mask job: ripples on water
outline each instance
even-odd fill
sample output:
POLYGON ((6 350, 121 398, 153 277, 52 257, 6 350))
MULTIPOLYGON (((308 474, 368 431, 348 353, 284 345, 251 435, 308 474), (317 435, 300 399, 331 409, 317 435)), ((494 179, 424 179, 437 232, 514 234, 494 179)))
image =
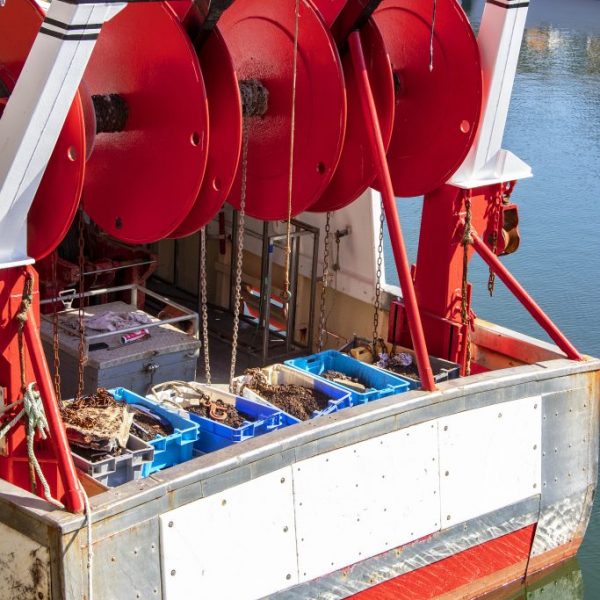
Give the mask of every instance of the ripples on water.
MULTIPOLYGON (((519 183, 512 198, 519 204, 521 245, 517 253, 504 259, 505 263, 577 347, 588 354, 600 355, 600 0, 534 0, 529 17, 510 109, 504 146, 533 166, 534 178, 519 183)), ((537 587, 526 594, 533 598, 600 598, 600 502, 596 502, 591 522, 578 559, 583 575, 583 587, 577 569, 566 576, 561 572, 543 590, 537 587)), ((474 286, 474 306, 478 316, 544 339, 543 332, 499 282, 493 299, 486 294, 487 271, 476 258, 469 272, 474 286)), ((410 253, 414 260, 422 201, 408 198, 398 203, 410 253)), ((482 10, 482 2, 464 1, 475 27, 482 10)), ((388 259, 386 272, 388 281, 398 283, 392 263, 388 259)))

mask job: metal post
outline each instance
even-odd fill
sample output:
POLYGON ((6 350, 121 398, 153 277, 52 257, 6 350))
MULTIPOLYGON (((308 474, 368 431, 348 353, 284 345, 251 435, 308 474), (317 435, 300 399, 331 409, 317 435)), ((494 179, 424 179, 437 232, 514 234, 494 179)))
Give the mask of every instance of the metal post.
POLYGON ((471 235, 473 247, 476 251, 492 270, 496 274, 531 315, 546 332, 563 352, 571 359, 576 360, 583 360, 582 356, 527 292, 477 234, 472 231, 471 235))
POLYGON ((382 187, 382 197, 396 265, 405 304, 409 327, 417 360, 417 364, 423 389, 430 391, 435 389, 435 385, 415 293, 394 196, 386 155, 366 66, 359 31, 354 31, 349 37, 349 47, 360 93, 363 114, 368 123, 367 129, 372 153, 377 169, 378 177, 382 187))

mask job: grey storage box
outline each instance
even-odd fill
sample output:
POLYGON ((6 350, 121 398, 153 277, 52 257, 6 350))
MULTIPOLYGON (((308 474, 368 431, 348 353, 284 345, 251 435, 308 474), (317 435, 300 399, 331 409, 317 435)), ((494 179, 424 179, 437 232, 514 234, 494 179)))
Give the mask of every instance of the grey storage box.
POLYGON ((121 485, 129 481, 141 478, 144 465, 153 461, 154 455, 154 448, 142 440, 130 434, 128 439, 126 448, 120 456, 110 457, 94 462, 80 456, 76 449, 72 448, 72 454, 75 466, 103 485, 110 487, 121 485))
MULTIPOLYGON (((84 394, 94 393, 98 387, 110 388, 123 387, 145 397, 152 385, 171 380, 195 380, 200 343, 197 337, 183 332, 170 324, 160 324, 149 329, 150 338, 123 346, 120 341, 121 334, 116 332, 99 340, 94 340, 94 332, 86 331, 86 335, 92 338, 85 344, 91 346, 87 353, 87 361, 84 368, 84 394), (100 342, 108 345, 108 349, 94 349, 94 344, 100 342)), ((64 325, 77 314, 77 308, 59 312, 59 351, 62 398, 71 398, 77 395, 79 354, 79 335, 77 331, 64 325)), ((46 357, 52 373, 53 370, 53 328, 51 315, 46 315, 41 322, 41 335, 46 357)), ((98 315, 108 312, 122 313, 139 310, 132 304, 119 301, 85 308, 85 316, 98 315)), ((160 323, 159 319, 147 315, 155 323, 160 323)), ((140 324, 139 329, 145 328, 140 324)))

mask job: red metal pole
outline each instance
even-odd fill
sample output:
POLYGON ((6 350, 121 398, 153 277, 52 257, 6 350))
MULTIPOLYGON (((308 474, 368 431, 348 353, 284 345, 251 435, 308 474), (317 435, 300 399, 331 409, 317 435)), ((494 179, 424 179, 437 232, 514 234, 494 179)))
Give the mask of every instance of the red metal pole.
POLYGON ((471 236, 474 249, 521 303, 532 316, 536 320, 568 358, 575 360, 583 360, 582 356, 515 278, 512 275, 493 252, 486 245, 477 234, 472 231, 471 236))
POLYGON ((369 80, 359 32, 354 30, 348 38, 351 56, 360 92, 363 113, 370 125, 367 129, 372 152, 382 190, 383 203, 397 270, 405 304, 409 327, 417 361, 418 370, 423 389, 430 391, 435 390, 435 384, 427 350, 426 343, 407 256, 386 156, 375 105, 369 80))
POLYGON ((65 491, 65 504, 67 509, 72 512, 79 513, 83 512, 85 508, 82 487, 77 477, 73 461, 62 420, 58 410, 57 399, 51 381, 51 376, 45 358, 40 338, 38 326, 31 313, 25 324, 24 332, 25 344, 30 354, 33 372, 40 392, 48 425, 50 438, 57 461, 59 470, 65 491))

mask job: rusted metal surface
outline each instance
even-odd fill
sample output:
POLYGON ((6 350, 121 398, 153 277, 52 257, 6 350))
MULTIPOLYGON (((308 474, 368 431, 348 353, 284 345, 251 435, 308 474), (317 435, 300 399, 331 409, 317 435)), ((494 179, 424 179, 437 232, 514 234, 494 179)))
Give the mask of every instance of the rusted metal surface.
POLYGON ((0 522, 0 600, 45 600, 51 598, 50 593, 51 580, 50 571, 50 554, 47 547, 40 545, 35 541, 0 522))

